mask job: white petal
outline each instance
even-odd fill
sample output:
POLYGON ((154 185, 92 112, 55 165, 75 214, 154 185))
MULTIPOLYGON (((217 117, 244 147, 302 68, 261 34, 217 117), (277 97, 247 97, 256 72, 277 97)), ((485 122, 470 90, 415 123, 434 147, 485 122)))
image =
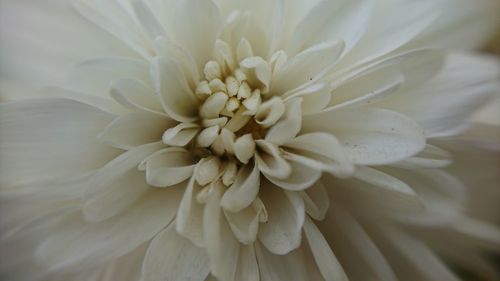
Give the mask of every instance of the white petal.
POLYGON ((177 234, 175 228, 175 223, 171 223, 169 227, 157 234, 149 246, 143 264, 142 273, 143 271, 142 280, 146 281, 169 280, 176 280, 197 281, 202 280, 210 273, 210 262, 204 250, 195 246, 188 240, 177 234))
POLYGON ((451 0, 445 0, 443 1, 437 1, 437 10, 441 13, 436 21, 417 38, 414 43, 405 47, 410 48, 418 48, 422 46, 437 48, 449 48, 461 50, 471 50, 481 48, 491 39, 492 35, 496 33, 498 29, 498 19, 496 16, 500 7, 500 3, 495 1, 481 0, 472 3, 466 0, 461 0, 457 1, 451 0))
POLYGON ((427 144, 424 150, 418 154, 412 157, 406 159, 400 162, 393 164, 396 167, 400 167, 408 169, 423 168, 444 168, 452 163, 452 154, 440 148, 433 145, 427 144))
POLYGON ((109 218, 123 211, 138 199, 149 187, 144 180, 144 174, 137 170, 140 161, 162 147, 161 144, 155 143, 137 147, 126 152, 116 158, 94 174, 88 183, 88 186, 84 193, 84 204, 82 210, 85 219, 91 221, 101 221, 109 218))
POLYGON ((354 177, 358 179, 368 183, 374 186, 386 189, 389 191, 399 193, 403 196, 415 197, 417 196, 415 192, 412 188, 405 183, 387 174, 372 168, 359 166, 355 170, 354 177))
POLYGON ((191 89, 189 87, 182 71, 176 62, 170 59, 160 58, 155 58, 151 65, 151 75, 155 85, 156 90, 159 94, 161 99, 161 103, 166 113, 172 118, 180 122, 191 122, 196 120, 199 103, 191 89))
POLYGON ((266 135, 265 140, 272 143, 277 145, 281 145, 289 141, 295 137, 299 132, 301 128, 302 121, 301 110, 301 106, 302 98, 297 98, 290 101, 286 104, 286 110, 280 121, 270 128, 266 135))
POLYGON ((255 153, 255 149, 256 145, 252 135, 251 134, 247 134, 240 137, 234 142, 234 146, 233 147, 234 153, 238 160, 240 160, 243 164, 247 164, 249 160, 253 157, 255 153))
POLYGON ((159 98, 155 94, 153 89, 149 87, 139 80, 131 78, 124 78, 113 81, 110 87, 110 95, 115 101, 126 107, 131 109, 145 111, 160 114, 165 114, 161 105, 159 98))
POLYGON ((291 167, 289 163, 282 157, 280 152, 278 148, 274 145, 270 143, 263 140, 257 140, 256 142, 260 150, 260 151, 255 154, 255 158, 256 164, 259 170, 264 174, 271 177, 279 179, 285 179, 290 176, 291 172, 291 167))
POLYGON ((68 267, 86 268, 90 266, 97 266, 103 263, 117 258, 131 251, 141 244, 151 239, 167 225, 173 219, 185 187, 179 186, 168 190, 157 190, 151 189, 132 206, 118 216, 102 222, 89 224, 82 221, 79 214, 69 216, 66 220, 62 220, 56 229, 53 229, 52 235, 45 237, 35 253, 35 257, 48 266, 50 270, 56 270, 68 267))
POLYGON ((198 203, 196 200, 196 195, 200 192, 201 188, 196 182, 194 175, 190 180, 179 207, 176 219, 176 228, 177 232, 190 240, 191 242, 199 247, 203 247, 204 242, 203 239, 203 205, 198 203))
POLYGON ((103 142, 112 146, 123 149, 129 149, 136 146, 160 141, 165 130, 165 129, 175 125, 175 121, 165 116, 158 115, 144 112, 138 112, 122 115, 116 118, 110 123, 98 137, 103 142))
POLYGON ((290 58, 287 63, 280 68, 273 78, 271 93, 275 95, 280 96, 291 90, 311 81, 316 81, 322 77, 337 61, 341 54, 345 46, 342 41, 334 41, 332 42, 320 43, 309 48, 290 58))
POLYGON ((98 143, 95 136, 112 120, 113 116, 88 105, 65 99, 37 99, 35 100, 1 103, 0 108, 1 115, 0 122, 0 157, 2 161, 2 167, 0 171, 0 181, 2 186, 8 186, 17 183, 29 182, 52 178, 70 176, 84 173, 101 167, 117 155, 119 151, 98 143))
POLYGON ((174 16, 175 36, 181 46, 185 47, 191 54, 198 63, 198 68, 201 74, 205 63, 211 59, 216 37, 219 31, 222 17, 218 9, 211 0, 207 1, 203 0, 188 0, 179 2, 174 16))
POLYGON ((308 115, 320 112, 323 109, 330 104, 331 98, 331 92, 333 88, 329 83, 317 83, 303 89, 291 93, 283 100, 286 102, 291 99, 297 97, 303 97, 302 106, 302 115, 308 115))
POLYGON ((340 280, 347 281, 348 279, 342 267, 325 239, 314 223, 307 217, 304 224, 304 232, 313 255, 317 265, 323 276, 327 281, 333 281, 340 280))
POLYGON ((249 82, 253 87, 261 89, 264 93, 268 91, 270 86, 271 78, 271 70, 269 64, 265 60, 260 57, 249 57, 240 62, 240 68, 245 74, 249 82))
POLYGON ((228 122, 224 128, 234 133, 244 127, 251 118, 251 116, 245 114, 246 110, 245 108, 241 107, 240 108, 235 114, 228 122))
POLYGON ((322 182, 319 180, 310 187, 300 192, 300 196, 301 196, 304 202, 306 212, 311 217, 316 220, 323 220, 330 205, 330 201, 328 195, 322 182))
POLYGON ((316 131, 325 131, 333 133, 339 140, 347 153, 355 164, 370 165, 376 165, 393 163, 411 156, 415 155, 425 147, 425 139, 422 129, 412 120, 405 116, 395 112, 379 109, 370 109, 366 109, 329 111, 315 115, 305 116, 303 122, 303 131, 307 132, 316 131))
MULTIPOLYGON (((154 42, 155 49, 158 56, 166 57, 167 58, 171 58, 178 62, 184 73, 188 83, 192 90, 197 86, 200 79, 200 74, 196 63, 193 57, 184 47, 177 44, 169 40, 164 37, 158 37, 154 42)), ((165 8, 165 10, 176 10, 169 8, 165 8)))
POLYGON ((335 1, 323 0, 314 7, 309 12, 296 27, 287 49, 287 53, 292 54, 300 51, 319 42, 334 40, 343 40, 346 44, 346 52, 353 48, 367 29, 368 21, 371 14, 373 1, 352 1, 343 0, 341 1, 335 1))
POLYGON ((255 115, 255 121, 260 125, 265 128, 273 126, 282 116, 285 112, 285 105, 282 99, 277 97, 273 97, 260 105, 255 115))
POLYGON ((283 191, 271 184, 266 183, 261 190, 261 197, 269 216, 268 222, 260 226, 258 235, 259 239, 266 247, 271 252, 278 255, 284 255, 299 247, 301 240, 301 233, 305 214, 303 201, 298 194, 293 192, 283 191))
POLYGON ((259 266, 257 263, 256 253, 255 252, 254 245, 241 245, 240 248, 237 271, 234 280, 258 281, 260 280, 259 271, 259 266))
POLYGON ((224 214, 231 229, 238 241, 246 245, 252 245, 256 240, 258 231, 259 221, 259 217, 261 216, 261 212, 263 212, 263 205, 253 204, 245 208, 236 212, 231 212, 224 209, 224 214))
POLYGON ((235 238, 224 217, 220 205, 223 189, 222 183, 218 182, 212 184, 212 191, 205 206, 203 226, 204 230, 204 239, 206 241, 206 250, 209 256, 211 265, 211 273, 220 280, 234 280, 234 278, 238 261, 238 255, 240 244, 235 238))
MULTIPOLYGON (((296 156, 308 158, 316 163, 312 166, 313 168, 318 167, 322 170, 335 174, 339 176, 344 176, 352 174, 354 168, 351 162, 340 143, 333 135, 318 132, 316 133, 303 134, 288 142, 283 146, 289 149, 291 154, 295 154, 296 156)), ((289 154, 292 157, 287 159, 298 158, 289 154)), ((301 162, 306 165, 310 162, 309 161, 307 162, 301 162)))
POLYGON ((423 31, 432 26, 438 16, 443 16, 438 6, 438 1, 396 2, 379 3, 373 13, 368 29, 362 39, 341 64, 346 65, 366 62, 395 50, 416 37, 423 31), (407 16, 400 16, 405 13, 407 16), (413 11, 408 14, 407 11, 413 11))
POLYGON ((100 2, 98 4, 87 1, 73 1, 72 3, 78 12, 90 22, 100 27, 113 35, 125 43, 132 49, 146 58, 150 58, 152 53, 149 47, 149 42, 147 37, 124 9, 124 7, 117 2, 100 2))
POLYGON ((292 159, 288 162, 291 168, 291 174, 287 177, 283 179, 275 178, 265 173, 266 178, 273 183, 278 186, 284 189, 294 191, 303 190, 310 187, 312 185, 321 177, 322 171, 317 167, 313 168, 309 167, 315 165, 304 165, 305 161, 301 161, 304 159, 296 158, 298 159, 292 159))
POLYGON ((132 0, 132 6, 134 10, 135 14, 141 25, 144 30, 152 40, 156 39, 159 36, 165 36, 166 32, 159 21, 156 17, 151 9, 148 5, 144 0, 132 0))
POLYGON ((252 169, 252 164, 247 164, 239 169, 234 182, 228 190, 224 194, 221 200, 221 206, 226 210, 233 212, 237 212, 249 206, 255 199, 258 193, 260 185, 260 173, 256 165, 254 164, 252 169))
POLYGON ((318 226, 324 236, 331 244, 335 250, 335 254, 343 263, 344 269, 350 278, 362 278, 359 279, 375 277, 379 280, 395 281, 398 280, 390 265, 384 256, 383 249, 379 249, 375 243, 360 223, 348 212, 337 204, 332 204, 332 208, 329 212, 325 220, 320 222, 318 226), (361 271, 358 269, 361 265, 365 270, 361 271))
POLYGON ((100 57, 96 58, 88 59, 79 63, 70 70, 67 77, 66 87, 83 92, 101 96, 107 96, 111 82, 123 78, 133 78, 145 83, 149 86, 150 77, 149 74, 149 66, 148 61, 123 57, 100 57))
POLYGON ((188 144, 196 135, 200 130, 199 124, 191 123, 179 123, 178 125, 165 131, 162 137, 163 143, 173 146, 184 146, 188 144))
POLYGON ((175 185, 186 180, 192 176, 194 167, 196 162, 196 159, 192 153, 182 148, 174 147, 170 147, 165 149, 160 150, 143 160, 139 166, 139 170, 146 171, 146 180, 148 184, 157 187, 167 187, 175 185))
POLYGON ((500 73, 499 61, 495 58, 485 57, 463 54, 453 54, 448 56, 445 64, 442 70, 434 79, 423 85, 419 85, 385 101, 380 105, 386 108, 395 109, 399 112, 411 117, 419 123, 425 131, 426 136, 433 137, 445 136, 455 134, 463 130, 467 119, 477 110, 488 102, 490 97, 494 96, 498 91, 500 84, 498 80, 500 73))

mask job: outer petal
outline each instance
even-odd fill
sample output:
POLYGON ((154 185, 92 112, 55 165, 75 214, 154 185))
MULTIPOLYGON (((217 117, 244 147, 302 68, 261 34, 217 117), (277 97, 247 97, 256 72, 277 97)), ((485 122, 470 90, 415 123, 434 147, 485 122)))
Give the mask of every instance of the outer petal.
POLYGON ((149 143, 160 141, 164 132, 166 129, 175 125, 175 121, 165 116, 163 116, 149 113, 137 112, 119 116, 110 123, 99 136, 100 140, 112 146, 123 149, 129 149, 133 147, 149 143))
POLYGON ((175 61, 163 58, 156 58, 152 64, 151 73, 155 86, 156 90, 160 95, 162 105, 166 113, 172 118, 180 122, 191 122, 197 120, 198 101, 189 87, 182 71, 175 61))
POLYGON ((144 242, 150 240, 174 218, 184 187, 180 186, 169 190, 157 190, 151 189, 131 207, 125 212, 111 219, 98 223, 87 223, 81 219, 80 214, 74 214, 63 220, 52 230, 52 235, 45 237, 35 253, 35 257, 48 266, 50 270, 58 270, 69 267, 85 268, 98 265, 126 254, 144 242))
POLYGON ((215 42, 221 23, 222 18, 216 5, 210 0, 187 0, 178 2, 174 23, 175 29, 175 37, 181 46, 183 46, 191 53, 198 65, 199 73, 201 73, 206 62, 210 60, 215 42))
POLYGON ((171 223, 171 225, 157 235, 150 244, 144 260, 142 269, 144 281, 173 280, 199 281, 204 279, 209 274, 210 270, 209 261, 204 249, 196 247, 188 240, 177 234, 175 227, 175 223, 171 223))
POLYGON ((417 153, 425 147, 425 137, 421 128, 412 120, 403 115, 390 111, 378 109, 369 109, 364 109, 335 111, 335 110, 309 116, 305 116, 303 120, 303 131, 309 132, 316 131, 327 131, 333 133, 339 140, 347 153, 355 164, 370 165, 376 165, 392 163, 404 159, 417 153))
POLYGON ((299 247, 301 239, 301 232, 304 221, 305 212, 304 209, 304 204, 301 198, 295 193, 281 190, 271 184, 267 184, 263 187, 262 196, 262 200, 266 208, 269 218, 266 224, 261 225, 258 235, 259 240, 265 245, 268 250, 275 254, 283 255, 299 247))
POLYGON ((24 183, 38 180, 82 174, 100 167, 117 155, 118 151, 98 143, 95 136, 110 122, 113 116, 97 109, 74 101, 62 99, 38 99, 34 100, 6 103, 0 104, 0 156, 1 160, 0 181, 2 186, 6 187, 15 183, 24 183))

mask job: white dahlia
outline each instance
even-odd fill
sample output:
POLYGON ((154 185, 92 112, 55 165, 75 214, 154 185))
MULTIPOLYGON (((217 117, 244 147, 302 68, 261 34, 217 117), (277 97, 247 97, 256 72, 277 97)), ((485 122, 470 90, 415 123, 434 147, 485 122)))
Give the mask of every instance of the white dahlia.
POLYGON ((436 281, 459 280, 448 264, 474 271, 487 278, 495 278, 495 271, 483 253, 500 249, 500 230, 491 222, 497 219, 496 211, 499 142, 479 133, 499 131, 495 126, 479 126, 467 131, 469 118, 500 89, 498 60, 465 52, 480 46, 498 26, 498 1, 320 0, 85 0, 71 1, 1 0, 1 67, 0 142, 1 280, 47 280, 238 281, 395 280, 436 281))

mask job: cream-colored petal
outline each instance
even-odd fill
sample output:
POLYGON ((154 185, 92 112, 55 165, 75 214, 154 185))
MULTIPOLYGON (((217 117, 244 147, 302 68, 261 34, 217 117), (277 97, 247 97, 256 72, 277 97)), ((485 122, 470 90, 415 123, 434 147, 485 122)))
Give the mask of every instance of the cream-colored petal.
POLYGON ((135 78, 123 78, 113 81, 110 87, 110 94, 113 99, 125 107, 130 109, 150 112, 165 115, 159 99, 157 95, 155 95, 154 90, 135 78))
POLYGON ((304 203, 298 194, 294 192, 283 191, 272 184, 264 183, 260 195, 268 214, 268 222, 260 226, 258 236, 259 240, 263 243, 268 250, 277 255, 284 255, 299 247, 301 240, 301 234, 305 216, 304 203))
POLYGON ((142 161, 139 166, 139 169, 146 172, 146 180, 149 185, 156 187, 167 187, 181 183, 192 176, 194 167, 197 160, 195 156, 190 152, 182 148, 173 147, 169 147, 156 152, 142 161))
MULTIPOLYGON (((171 58, 178 62, 184 73, 188 83, 191 89, 195 89, 200 79, 200 74, 197 63, 191 54, 184 47, 173 42, 164 37, 159 37, 155 39, 154 44, 155 50, 157 55, 162 57, 171 58)), ((173 9, 165 8, 165 10, 175 10, 173 9)), ((163 2, 163 4, 168 4, 166 3, 163 2)))
POLYGON ((69 267, 85 268, 98 266, 117 258, 131 251, 141 244, 151 239, 165 227, 174 217, 183 192, 185 188, 183 185, 166 190, 160 190, 150 189, 133 205, 121 214, 105 221, 90 224, 83 221, 80 214, 71 215, 60 221, 56 228, 52 230, 51 235, 45 237, 34 254, 39 261, 48 266, 48 270, 59 270, 69 267))
MULTIPOLYGON (((197 184, 194 176, 192 176, 185 191, 176 216, 176 231, 181 235, 185 237, 198 247, 203 247, 204 243, 203 238, 203 212, 204 206, 196 201, 196 195, 200 192, 202 187, 197 184)), ((195 168, 195 174, 196 172, 196 166, 195 168)))
POLYGON ((166 113, 172 118, 180 122, 192 122, 198 119, 197 117, 199 102, 192 91, 189 87, 186 79, 178 63, 170 59, 158 57, 153 60, 151 67, 151 75, 156 91, 160 95, 161 103, 166 113))
POLYGON ((221 200, 221 206, 226 210, 232 212, 237 212, 249 206, 255 199, 259 191, 260 183, 260 172, 258 169, 256 164, 247 164, 239 169, 238 173, 235 178, 235 180, 228 190, 226 190, 221 200))
POLYGON ((240 68, 245 74, 247 78, 249 83, 255 88, 261 89, 264 93, 268 91, 270 86, 272 73, 269 65, 263 58, 259 57, 249 57, 240 62, 240 68))
POLYGON ((119 116, 110 123, 98 137, 102 142, 121 149, 127 149, 149 143, 161 141, 165 129, 175 125, 175 121, 165 116, 158 115, 145 112, 137 112, 119 116))
POLYGON ((279 179, 285 179, 291 175, 292 169, 289 163, 282 157, 278 147, 270 143, 263 140, 257 140, 256 143, 259 149, 255 156, 256 165, 261 172, 267 176, 279 179))
POLYGON ((198 124, 192 123, 179 123, 177 126, 170 128, 163 133, 162 139, 163 143, 173 146, 184 146, 188 144, 197 134, 201 129, 198 124))
POLYGON ((222 17, 217 6, 211 0, 207 1, 203 0, 186 0, 178 3, 176 11, 174 15, 174 23, 175 37, 181 46, 185 47, 190 53, 198 64, 198 68, 201 74, 204 66, 212 57, 213 48, 221 25, 222 17))
POLYGON ((321 170, 329 172, 338 176, 347 176, 352 174, 354 170, 354 166, 338 140, 333 135, 325 133, 315 133, 303 134, 288 142, 284 145, 289 153, 284 157, 288 159, 294 159, 306 165, 311 164, 311 168, 320 168, 321 170))
POLYGON ((204 218, 203 222, 204 236, 204 241, 210 241, 206 246, 206 250, 210 259, 211 269, 211 273, 220 280, 233 280, 235 275, 238 261, 238 256, 240 244, 235 238, 230 228, 227 223, 220 206, 220 202, 224 188, 221 182, 214 182, 206 204, 204 211, 204 218))
POLYGON ((258 230, 259 224, 259 218, 261 215, 263 205, 253 204, 243 209, 235 212, 224 210, 224 214, 231 229, 238 241, 246 245, 252 245, 256 241, 257 237, 258 230))
POLYGON ((330 104, 331 98, 331 92, 334 88, 328 83, 317 83, 305 88, 295 92, 289 93, 284 100, 286 102, 296 97, 302 97, 302 108, 301 110, 303 115, 308 115, 318 113, 330 104))
POLYGON ((250 134, 246 134, 236 139, 236 140, 233 147, 234 153, 237 159, 244 164, 247 164, 252 157, 254 156, 256 150, 256 145, 252 135, 250 134))
POLYGON ((287 53, 292 54, 297 53, 304 49, 320 42, 335 40, 343 40, 346 44, 344 54, 354 47, 366 31, 373 6, 373 1, 365 1, 361 0, 353 1, 344 0, 340 1, 335 1, 323 0, 313 7, 301 21, 297 26, 287 46, 287 53))
POLYGON ((149 37, 153 40, 160 36, 166 36, 166 31, 158 20, 149 6, 145 0, 132 0, 131 3, 135 14, 137 18, 140 23, 142 28, 149 37))
POLYGON ((252 117, 246 114, 245 115, 246 109, 242 107, 240 107, 240 108, 228 122, 224 128, 234 133, 244 127, 251 118, 252 117))
POLYGON ((188 240, 178 234, 175 229, 175 222, 173 222, 163 231, 156 235, 149 246, 143 262, 142 273, 142 280, 146 281, 169 280, 176 280, 197 281, 202 280, 210 273, 210 262, 203 248, 199 248, 194 245, 188 240))
POLYGON ((257 262, 256 254, 253 243, 252 245, 244 245, 240 246, 240 250, 238 259, 238 263, 236 275, 234 280, 258 281, 260 281, 259 270, 259 266, 257 262))
POLYGON ((426 141, 422 130, 416 122, 401 114, 391 111, 379 109, 367 109, 337 110, 329 111, 314 115, 304 117, 302 130, 305 132, 324 131, 329 132, 335 135, 343 146, 346 153, 352 160, 354 164, 369 165, 376 165, 393 163, 414 155, 424 149, 426 141), (323 121, 328 119, 328 123, 323 121))
POLYGON ((319 167, 314 167, 314 165, 304 165, 304 163, 308 163, 301 158, 297 157, 288 162, 291 168, 291 174, 287 177, 283 179, 276 178, 267 174, 264 174, 269 181, 282 188, 288 190, 294 191, 303 190, 310 187, 312 185, 320 178, 322 173, 319 167), (313 168, 310 167, 313 166, 313 168))
POLYGON ((274 75, 271 93, 275 95, 280 96, 304 84, 316 81, 324 76, 327 71, 337 62, 345 46, 343 41, 334 41, 332 42, 320 43, 309 48, 290 58, 287 63, 282 66, 278 72, 274 75))
POLYGON ((273 126, 283 115, 285 112, 286 107, 282 99, 277 97, 273 97, 260 105, 254 117, 256 122, 263 127, 266 128, 273 126))
POLYGON ((318 267, 325 280, 330 281, 334 281, 338 280, 347 281, 348 278, 337 258, 328 244, 324 237, 314 223, 310 218, 306 217, 304 224, 304 233, 310 247, 315 260, 318 267))
POLYGON ((144 174, 138 171, 137 167, 141 160, 147 157, 163 146, 158 143, 144 145, 139 146, 124 153, 96 172, 90 179, 83 195, 83 202, 82 211, 86 220, 91 221, 102 221, 118 214, 123 211, 136 201, 145 192, 150 188, 144 179, 144 174))
POLYGON ((134 78, 150 86, 149 63, 145 60, 122 57, 98 57, 82 61, 72 67, 67 74, 64 86, 70 89, 99 96, 107 97, 109 93, 109 87, 112 82, 118 79, 125 78, 134 78))
POLYGON ((298 134, 301 129, 302 119, 301 108, 302 98, 297 98, 289 101, 286 105, 286 109, 285 113, 280 120, 273 126, 269 130, 266 135, 265 140, 276 145, 281 145, 291 140, 298 134))
POLYGON ((304 202, 306 213, 311 217, 316 220, 323 220, 325 217, 327 212, 330 205, 330 201, 324 185, 319 179, 315 184, 304 190, 299 193, 302 198, 304 202))
POLYGON ((220 176, 221 172, 220 170, 222 165, 221 160, 216 156, 209 156, 200 160, 199 165, 196 170, 195 176, 196 180, 200 185, 204 186, 216 180, 220 176))
POLYGON ((2 161, 2 167, 0 171, 0 182, 2 187, 53 178, 70 177, 98 169, 122 152, 100 143, 96 140, 96 135, 101 132, 114 116, 98 109, 78 102, 65 99, 34 99, 24 101, 1 103, 0 108, 1 113, 0 124, 0 157, 2 161))
POLYGON ((408 169, 423 168, 443 168, 449 165, 453 162, 451 153, 436 146, 429 144, 427 144, 424 150, 423 150, 418 154, 412 157, 406 159, 397 163, 393 164, 396 167, 400 167, 408 169))

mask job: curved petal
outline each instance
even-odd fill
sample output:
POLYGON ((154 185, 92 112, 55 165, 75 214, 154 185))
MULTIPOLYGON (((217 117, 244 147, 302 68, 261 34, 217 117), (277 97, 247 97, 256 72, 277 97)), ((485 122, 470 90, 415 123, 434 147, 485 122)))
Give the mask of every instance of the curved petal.
POLYGON ((258 235, 259 241, 263 243, 268 250, 277 255, 284 255, 299 247, 301 240, 301 233, 305 215, 304 204, 299 195, 293 192, 283 191, 269 183, 263 185, 261 198, 264 204, 268 214, 268 222, 260 226, 258 235))
POLYGON ((373 1, 358 0, 352 1, 343 0, 341 1, 335 1, 323 0, 313 7, 297 26, 288 44, 287 53, 292 54, 319 42, 334 40, 343 40, 346 44, 344 54, 354 47, 366 30, 368 26, 368 21, 372 11, 373 1))
MULTIPOLYGON (((202 188, 196 181, 194 176, 192 176, 185 191, 176 216, 176 231, 181 235, 185 237, 198 247, 204 247, 203 234, 203 205, 196 200, 196 196, 201 192, 202 188)), ((196 172, 196 166, 195 168, 195 174, 196 172)))
POLYGON ((265 175, 278 179, 286 179, 291 173, 291 167, 289 163, 279 154, 281 154, 278 148, 274 145, 270 143, 263 140, 257 140, 256 143, 261 151, 257 152, 255 156, 256 165, 261 172, 265 175))
POLYGON ((330 205, 330 201, 328 197, 328 193, 326 192, 324 184, 319 180, 310 187, 300 192, 300 196, 301 196, 304 202, 305 208, 306 213, 311 217, 316 220, 323 220, 325 217, 330 205))
POLYGON ((307 216, 304 225, 304 232, 314 258, 319 269, 326 281, 348 281, 347 275, 345 273, 341 265, 332 251, 332 250, 323 236, 319 230, 313 222, 307 216))
POLYGON ((340 143, 334 136, 326 133, 319 132, 315 133, 303 134, 290 141, 283 145, 290 154, 285 155, 285 159, 295 159, 305 165, 309 165, 313 168, 319 168, 323 170, 339 176, 344 176, 352 174, 354 167, 351 162, 340 143), (313 161, 312 165, 309 163, 313 161))
POLYGON ((210 187, 209 196, 204 211, 204 218, 203 222, 204 236, 205 241, 211 241, 205 247, 211 262, 211 271, 214 276, 222 280, 234 280, 238 259, 238 255, 240 244, 234 236, 223 215, 220 203, 224 186, 219 182, 213 182, 210 187))
POLYGON ((163 58, 159 57, 154 59, 151 65, 151 74, 156 90, 159 94, 161 99, 161 103, 166 113, 172 118, 180 122, 192 122, 198 119, 197 117, 199 102, 192 91, 189 87, 182 71, 176 62, 170 59, 163 58))
POLYGON ((163 231, 156 235, 149 246, 143 262, 142 273, 143 271, 142 280, 146 281, 169 280, 174 280, 199 281, 204 279, 210 272, 210 262, 204 250, 195 246, 188 240, 177 234, 175 228, 175 221, 163 231))
POLYGON ((95 136, 112 120, 113 116, 98 109, 75 101, 64 99, 34 99, 25 101, 0 103, 0 156, 1 160, 0 178, 1 186, 7 187, 15 183, 19 184, 53 178, 68 177, 81 174, 101 167, 117 155, 119 151, 99 143, 95 136))
POLYGON ((139 166, 139 170, 146 171, 146 180, 148 184, 157 187, 169 187, 180 183, 186 180, 192 176, 196 161, 196 157, 190 152, 182 148, 174 147, 169 147, 156 152, 142 161, 139 166))
POLYGON ((398 113, 386 110, 365 108, 361 109, 329 111, 314 115, 304 117, 303 124, 303 132, 324 131, 330 132, 337 137, 347 153, 355 164, 366 165, 377 165, 393 163, 414 155, 424 149, 426 140, 422 130, 414 121, 405 116, 398 113), (327 120, 332 122, 323 122, 327 120))
POLYGON ((161 141, 165 129, 175 125, 175 121, 167 117, 144 112, 138 112, 122 115, 116 118, 106 127, 102 133, 98 135, 98 138, 105 143, 121 149, 127 149, 149 143, 161 141))
POLYGON ((224 214, 231 229, 238 241, 246 245, 250 245, 256 242, 259 225, 261 213, 263 212, 263 205, 259 204, 253 204, 242 210, 236 212, 232 212, 224 210, 224 214))
POLYGON ((322 172, 318 167, 311 168, 310 166, 315 166, 313 165, 304 165, 308 159, 302 159, 299 157, 291 157, 290 161, 288 162, 291 168, 291 175, 283 179, 276 178, 270 175, 266 174, 265 175, 267 179, 276 185, 284 189, 294 191, 303 190, 308 188, 316 182, 321 176, 322 172))
POLYGON ((179 2, 174 17, 175 37, 179 43, 187 49, 195 59, 198 64, 199 73, 201 73, 206 62, 211 60, 213 48, 215 44, 216 37, 220 29, 222 17, 217 6, 210 0, 188 0, 179 2))
POLYGON ((286 109, 285 113, 278 122, 271 127, 268 131, 266 135, 265 140, 276 145, 281 145, 293 139, 299 132, 301 130, 302 118, 301 108, 302 98, 295 98, 286 103, 286 109))
POLYGON ((110 86, 110 95, 114 100, 125 107, 130 109, 144 111, 162 115, 165 115, 159 99, 157 95, 155 95, 154 90, 139 80, 134 78, 122 78, 112 82, 110 86))
POLYGON ((260 173, 258 169, 256 164, 254 164, 252 169, 250 164, 241 167, 236 176, 234 183, 230 187, 224 194, 221 200, 221 206, 226 210, 232 212, 237 212, 249 206, 255 199, 258 193, 260 185, 260 173))
POLYGON ((155 143, 137 147, 126 152, 116 158, 94 174, 89 180, 83 197, 84 203, 82 209, 83 214, 86 220, 91 221, 101 221, 109 218, 124 210, 132 204, 148 190, 150 186, 144 181, 144 175, 136 169, 141 160, 153 153, 155 151, 161 148, 161 144, 155 143))
POLYGON ((52 231, 52 235, 45 237, 43 241, 38 247, 34 256, 41 262, 47 266, 49 270, 59 270, 69 267, 85 268, 98 266, 105 262, 115 259, 131 251, 141 244, 151 239, 165 227, 174 217, 185 186, 179 186, 168 190, 160 190, 150 189, 132 206, 118 216, 98 223, 86 223, 78 213, 63 219, 52 231))

